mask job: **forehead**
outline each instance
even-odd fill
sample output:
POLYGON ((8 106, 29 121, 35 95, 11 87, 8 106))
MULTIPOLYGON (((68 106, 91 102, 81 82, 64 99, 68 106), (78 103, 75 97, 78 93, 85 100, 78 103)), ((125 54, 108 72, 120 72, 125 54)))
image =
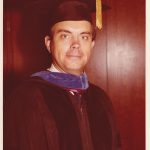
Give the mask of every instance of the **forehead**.
POLYGON ((67 30, 71 32, 92 32, 92 26, 90 22, 86 21, 61 21, 63 22, 59 22, 54 25, 51 29, 52 32, 55 33, 60 30, 67 30))

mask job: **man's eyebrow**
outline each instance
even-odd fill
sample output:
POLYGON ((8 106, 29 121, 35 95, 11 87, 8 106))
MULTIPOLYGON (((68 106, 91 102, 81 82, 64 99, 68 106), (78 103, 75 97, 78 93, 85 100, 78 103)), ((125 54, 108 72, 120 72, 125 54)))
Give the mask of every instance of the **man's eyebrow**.
POLYGON ((67 33, 72 33, 68 30, 62 29, 59 29, 56 33, 64 32, 67 33))
POLYGON ((88 32, 84 31, 86 32, 82 32, 81 34, 85 34, 92 35, 92 32, 86 31, 88 32))

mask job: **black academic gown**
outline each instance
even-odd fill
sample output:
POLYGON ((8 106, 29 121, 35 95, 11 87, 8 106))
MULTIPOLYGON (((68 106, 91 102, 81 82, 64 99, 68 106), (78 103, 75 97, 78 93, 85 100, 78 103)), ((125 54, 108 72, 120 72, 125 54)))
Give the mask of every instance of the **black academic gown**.
POLYGON ((39 78, 35 78, 27 81, 15 90, 4 103, 4 150, 85 150, 82 137, 84 134, 80 135, 84 127, 80 127, 80 121, 73 103, 71 99, 76 99, 80 101, 80 105, 85 104, 86 117, 88 118, 89 128, 91 143, 90 142, 91 150, 119 150, 120 148, 119 136, 115 121, 113 114, 112 104, 107 96, 103 90, 99 88, 92 84, 90 84, 88 89, 84 92, 74 98, 67 90, 57 86, 49 83, 39 78))

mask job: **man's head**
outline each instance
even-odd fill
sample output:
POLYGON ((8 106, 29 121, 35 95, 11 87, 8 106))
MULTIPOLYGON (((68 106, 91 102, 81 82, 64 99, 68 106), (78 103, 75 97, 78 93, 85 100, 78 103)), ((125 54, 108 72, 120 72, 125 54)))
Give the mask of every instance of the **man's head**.
POLYGON ((55 16, 52 20, 52 25, 50 29, 50 36, 46 36, 45 39, 45 43, 48 50, 51 54, 52 55, 53 63, 57 69, 61 72, 64 72, 72 74, 78 75, 82 74, 91 54, 91 51, 94 45, 93 30, 92 20, 91 16, 90 11, 87 5, 78 1, 69 1, 63 3, 56 9, 56 13, 53 15, 55 16))

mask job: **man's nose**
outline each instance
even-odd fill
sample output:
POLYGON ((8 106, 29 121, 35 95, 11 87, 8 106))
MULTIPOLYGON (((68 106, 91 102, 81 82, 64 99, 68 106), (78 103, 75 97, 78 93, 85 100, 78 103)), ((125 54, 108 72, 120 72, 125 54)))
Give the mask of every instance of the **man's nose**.
POLYGON ((72 41, 71 48, 74 49, 81 47, 80 46, 80 42, 78 37, 74 37, 72 41))

